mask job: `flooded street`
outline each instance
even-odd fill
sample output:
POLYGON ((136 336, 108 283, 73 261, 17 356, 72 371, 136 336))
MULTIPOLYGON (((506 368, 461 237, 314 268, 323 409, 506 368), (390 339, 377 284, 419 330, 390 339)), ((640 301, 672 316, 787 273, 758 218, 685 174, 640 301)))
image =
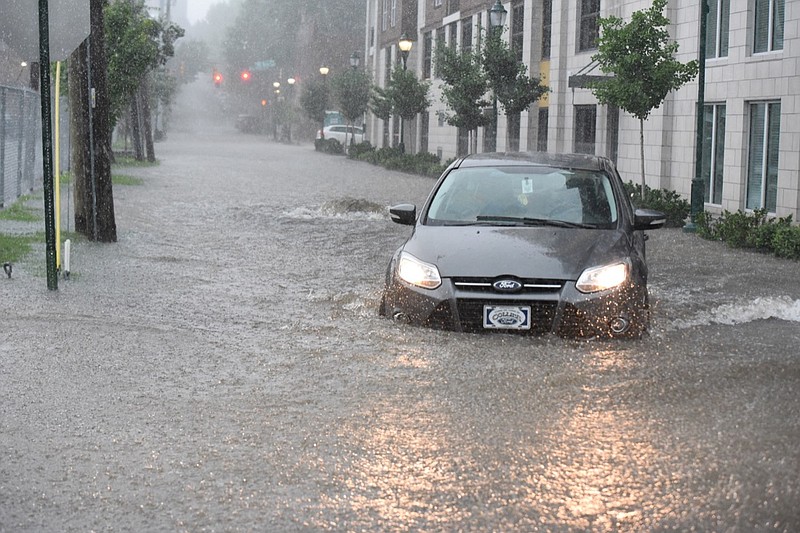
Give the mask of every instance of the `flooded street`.
POLYGON ((616 342, 451 333, 398 325, 377 316, 386 263, 410 229, 390 222, 386 207, 403 201, 421 205, 434 181, 315 152, 311 144, 287 145, 237 132, 213 114, 189 115, 188 110, 211 109, 209 89, 187 93, 166 141, 156 145, 160 166, 115 170, 142 179, 142 185, 114 186, 118 244, 74 243, 71 280, 60 280, 58 292, 46 291, 43 250, 14 267, 14 275, 0 284, 0 531, 605 531, 800 531, 800 263, 733 249, 673 230, 653 231, 648 246, 653 321, 650 334, 640 341, 616 342))

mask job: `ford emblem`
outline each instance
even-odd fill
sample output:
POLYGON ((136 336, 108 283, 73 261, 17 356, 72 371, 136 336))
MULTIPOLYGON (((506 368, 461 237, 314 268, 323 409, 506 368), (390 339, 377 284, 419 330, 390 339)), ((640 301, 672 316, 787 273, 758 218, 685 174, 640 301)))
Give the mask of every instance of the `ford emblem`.
POLYGON ((494 282, 493 285, 494 289, 500 292, 515 292, 519 291, 522 287, 522 283, 518 281, 511 279, 504 279, 494 282))

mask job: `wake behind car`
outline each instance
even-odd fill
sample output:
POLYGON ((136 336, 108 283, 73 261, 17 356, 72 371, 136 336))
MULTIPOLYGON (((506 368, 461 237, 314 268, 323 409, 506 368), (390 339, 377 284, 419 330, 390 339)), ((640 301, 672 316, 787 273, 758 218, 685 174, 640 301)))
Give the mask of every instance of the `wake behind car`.
POLYGON ((439 179, 419 213, 412 203, 389 208, 393 221, 414 227, 409 238, 396 252, 389 263, 379 313, 405 323, 470 332, 513 332, 527 334, 551 333, 572 337, 639 337, 649 326, 649 309, 644 230, 659 228, 666 222, 664 213, 641 209, 634 210, 612 161, 602 157, 574 154, 510 153, 475 154, 455 161, 439 179))

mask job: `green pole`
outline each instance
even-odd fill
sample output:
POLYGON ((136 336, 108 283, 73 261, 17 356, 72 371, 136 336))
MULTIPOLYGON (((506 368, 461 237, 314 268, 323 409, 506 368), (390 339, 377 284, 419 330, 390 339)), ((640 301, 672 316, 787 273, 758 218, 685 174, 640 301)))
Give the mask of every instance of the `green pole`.
POLYGON ((696 126, 696 149, 695 174, 691 186, 690 221, 682 228, 686 232, 695 232, 697 217, 704 209, 704 182, 702 176, 704 113, 705 60, 706 56, 706 43, 708 7, 708 0, 701 0, 699 48, 699 55, 698 92, 696 126))
POLYGON ((49 40, 49 27, 48 0, 39 0, 39 30, 40 44, 39 48, 40 58, 40 90, 42 125, 43 167, 43 176, 45 223, 46 251, 47 285, 49 290, 58 290, 58 283, 56 257, 53 161, 51 110, 49 40))

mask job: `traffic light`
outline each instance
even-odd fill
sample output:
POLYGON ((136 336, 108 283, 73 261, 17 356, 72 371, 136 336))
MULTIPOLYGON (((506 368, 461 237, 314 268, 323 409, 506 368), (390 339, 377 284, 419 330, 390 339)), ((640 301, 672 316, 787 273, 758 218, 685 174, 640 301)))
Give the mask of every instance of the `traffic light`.
POLYGON ((241 71, 240 75, 240 79, 244 82, 249 82, 251 78, 251 72, 246 69, 241 71))
POLYGON ((223 78, 221 74, 221 73, 215 71, 213 74, 213 80, 214 84, 218 87, 221 85, 223 78))

